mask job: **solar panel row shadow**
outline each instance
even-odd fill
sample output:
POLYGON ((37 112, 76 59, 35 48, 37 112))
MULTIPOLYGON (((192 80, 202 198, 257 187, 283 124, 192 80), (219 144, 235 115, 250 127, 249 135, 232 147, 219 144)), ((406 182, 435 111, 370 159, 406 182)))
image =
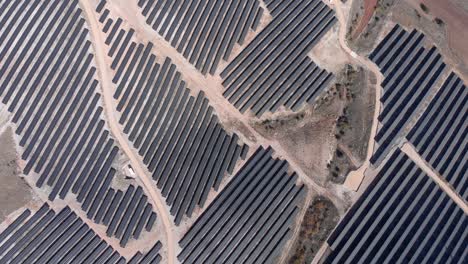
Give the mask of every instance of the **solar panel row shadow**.
MULTIPOLYGON (((57 212, 46 203, 34 213, 27 209, 14 219, 0 235, 0 263, 95 263, 124 264, 128 262, 115 250, 103 240, 77 215, 68 206, 57 212)), ((153 248, 144 254, 138 251, 129 263, 158 263, 161 259, 159 252, 161 245, 158 241, 153 248), (139 258, 139 262, 132 262, 132 260, 139 258)))
POLYGON ((64 208, 60 212, 56 212, 45 203, 38 211, 31 215, 31 211, 27 209, 1 234, 0 245, 1 250, 0 262, 5 263, 96 263, 104 263, 112 258, 113 254, 117 256, 113 262, 106 263, 125 263, 125 259, 118 254, 114 249, 103 240, 84 222, 68 207, 64 208))

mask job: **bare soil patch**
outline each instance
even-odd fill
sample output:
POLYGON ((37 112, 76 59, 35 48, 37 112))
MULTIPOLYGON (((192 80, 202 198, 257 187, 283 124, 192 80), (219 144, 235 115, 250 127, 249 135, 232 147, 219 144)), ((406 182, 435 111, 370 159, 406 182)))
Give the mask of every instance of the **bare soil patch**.
POLYGON ((335 121, 339 114, 342 108, 341 103, 337 101, 330 101, 330 102, 316 109, 309 106, 296 113, 280 113, 266 117, 260 120, 254 120, 251 125, 268 140, 276 140, 293 160, 299 165, 306 175, 324 187, 327 180, 327 172, 326 165, 332 154, 336 145, 336 140, 334 137, 334 131, 335 121))
POLYGON ((321 68, 333 73, 336 74, 341 70, 344 64, 350 63, 350 59, 348 56, 348 54, 341 49, 338 36, 339 27, 339 23, 336 23, 320 40, 311 50, 308 54, 311 59, 321 68))
POLYGON ((373 79, 374 85, 370 83, 369 74, 362 69, 348 65, 337 74, 337 82, 318 99, 315 106, 309 106, 296 113, 285 111, 279 113, 266 115, 261 119, 253 119, 251 125, 262 135, 269 140, 277 140, 287 153, 301 168, 307 176, 322 186, 326 186, 330 180, 335 183, 342 184, 348 172, 357 168, 363 163, 366 157, 368 140, 370 134, 375 102, 374 94, 375 78, 373 79))
MULTIPOLYGON (((376 8, 377 8, 377 4, 378 0, 363 0, 363 5, 361 9, 363 9, 363 13, 358 22, 357 25, 352 34, 352 37, 355 38, 359 36, 361 34, 368 24, 372 17, 376 8)), ((361 1, 357 1, 355 2, 359 2, 361 1)))
POLYGON ((433 39, 437 46, 441 48, 443 53, 451 59, 457 68, 461 70, 464 75, 468 75, 468 2, 459 0, 439 1, 441 0, 404 0, 398 6, 398 10, 402 12, 405 7, 414 12, 403 12, 395 15, 396 18, 404 20, 406 18, 411 24, 422 30, 433 39))
POLYGON ((294 254, 289 258, 288 263, 294 264, 305 263, 311 263, 318 251, 338 222, 340 217, 337 209, 331 201, 326 198, 321 196, 317 196, 312 201, 303 219, 301 227, 293 249, 294 254))
POLYGON ((375 77, 370 78, 370 74, 362 68, 355 68, 348 65, 340 75, 337 84, 339 90, 344 93, 343 98, 346 102, 342 115, 338 117, 335 129, 335 136, 338 142, 336 150, 331 161, 327 166, 330 171, 330 180, 336 183, 342 184, 350 171, 358 169, 364 162, 366 158, 367 150, 372 124, 375 105, 375 77))
POLYGON ((367 0, 361 1, 355 0, 352 5, 349 17, 347 35, 347 37, 350 48, 360 54, 366 54, 370 52, 376 44, 379 34, 382 30, 396 1, 397 0, 367 0))
POLYGON ((20 175, 20 173, 16 162, 17 158, 17 154, 15 148, 12 129, 9 126, 0 136, 0 145, 1 149, 0 154, 0 222, 6 219, 9 214, 26 205, 32 200, 33 196, 29 186, 20 175))

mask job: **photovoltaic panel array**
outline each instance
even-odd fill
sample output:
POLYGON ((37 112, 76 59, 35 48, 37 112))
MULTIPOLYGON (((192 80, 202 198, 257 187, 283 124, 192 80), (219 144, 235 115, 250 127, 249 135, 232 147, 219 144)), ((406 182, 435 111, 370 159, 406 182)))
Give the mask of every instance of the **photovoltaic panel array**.
POLYGON ((272 148, 264 149, 260 147, 197 220, 192 226, 179 243, 183 249, 177 258, 183 263, 272 263, 281 252, 287 240, 291 237, 293 225, 300 210, 300 205, 306 193, 306 187, 296 185, 297 174, 287 175, 288 165, 286 161, 272 158, 272 148))
POLYGON ((288 1, 284 0, 264 0, 264 2, 270 14, 274 17, 278 15, 280 13, 281 9, 281 4, 285 4, 283 3, 288 1))
MULTIPOLYGON (((77 200, 89 218, 101 224, 100 217, 107 212, 104 222, 109 236, 116 236, 119 240, 124 247, 129 239, 139 237, 138 224, 144 225, 156 216, 142 191, 141 187, 130 185, 125 192, 125 199, 120 199, 122 191, 111 188, 111 184, 116 172, 112 164, 119 151, 114 141, 105 127, 100 104, 99 83, 94 65, 92 48, 84 18, 76 0, 55 1, 7 1, 1 3, 0 24, 0 57, 3 58, 0 64, 0 97, 12 115, 11 121, 16 125, 16 133, 20 139, 19 144, 22 148, 21 158, 25 161, 24 174, 29 175, 37 173, 36 187, 47 189, 51 202, 58 196, 63 200, 70 192, 76 195, 77 200), (115 207, 115 212, 107 210, 111 201, 115 207), (136 210, 132 207, 135 202, 139 204, 136 210), (129 201, 132 196, 135 200, 129 201)), ((148 231, 153 226, 148 225, 148 231)))
POLYGON ((128 264, 157 264, 161 263, 162 258, 159 252, 162 246, 160 242, 158 242, 146 253, 137 252, 128 262, 128 264))
POLYGON ((326 32, 333 26, 336 21, 333 10, 319 0, 300 0, 296 1, 282 1, 278 9, 278 13, 273 19, 228 65, 221 73, 225 90, 223 94, 231 103, 243 113, 250 108, 258 117, 267 111, 274 112, 281 106, 297 111, 305 102, 312 103, 324 89, 328 87, 334 78, 332 74, 319 68, 307 55, 326 32))
POLYGON ((468 234, 467 230, 468 218, 462 209, 427 175, 409 158, 402 152, 398 148, 384 165, 370 186, 348 212, 327 241, 332 251, 324 263, 466 263, 467 253, 468 234))
POLYGON ((196 96, 192 96, 181 74, 169 58, 165 58, 162 64, 158 63, 158 58, 152 53, 153 43, 144 44, 136 42, 134 38, 135 31, 131 29, 126 30, 122 20, 118 18, 113 20, 111 13, 104 3, 95 9, 101 14, 100 19, 103 30, 107 35, 108 54, 112 60, 111 68, 115 71, 113 81, 116 87, 114 98, 118 101, 117 109, 121 114, 119 121, 128 137, 138 151, 144 163, 148 168, 171 209, 171 214, 175 216, 175 223, 179 224, 184 215, 191 216, 196 206, 203 207, 211 188, 218 189, 226 173, 232 173, 237 160, 245 157, 249 147, 239 144, 239 138, 236 134, 230 135, 224 130, 203 92, 199 92, 196 96))
MULTIPOLYGON (((100 238, 87 224, 68 207, 57 212, 46 203, 34 213, 27 209, 18 216, 0 234, 0 263, 96 263, 123 264, 127 263, 124 257, 123 257, 105 241, 100 238)), ((138 251, 133 259, 138 259, 139 262, 130 261, 129 263, 152 264, 160 263, 161 257, 158 253, 161 245, 158 241, 151 250, 144 254, 138 251)))
POLYGON ((138 5, 147 23, 156 31, 204 75, 208 73, 214 75, 221 59, 228 61, 235 44, 243 45, 248 32, 257 29, 264 11, 258 0, 233 1, 225 0, 194 0, 188 1, 180 0, 174 1, 152 0, 138 0, 138 5))
POLYGON ((424 35, 415 30, 409 32, 405 30, 397 24, 385 37, 371 54, 369 58, 378 65, 385 77, 382 86, 384 90, 380 101, 383 105, 383 109, 378 118, 381 125, 375 137, 378 147, 371 159, 372 164, 379 163, 389 151, 392 145, 400 135, 410 119, 426 97, 430 91, 441 78, 441 75, 446 66, 436 48, 435 47, 425 48, 423 44, 424 35))
POLYGON ((467 102, 468 96, 468 90, 466 86, 463 82, 453 71, 446 80, 429 105, 422 116, 407 136, 407 138, 416 149, 419 154, 437 171, 444 177, 465 200, 468 200, 468 184, 467 163, 468 157, 467 153, 468 141, 467 133, 468 131, 468 106, 467 102))
POLYGON ((45 203, 37 212, 32 215, 29 209, 25 210, 21 215, 0 234, 0 262, 5 263, 91 263, 98 261, 112 263, 125 263, 125 259, 118 254, 115 250, 104 241, 68 207, 57 213, 45 203))

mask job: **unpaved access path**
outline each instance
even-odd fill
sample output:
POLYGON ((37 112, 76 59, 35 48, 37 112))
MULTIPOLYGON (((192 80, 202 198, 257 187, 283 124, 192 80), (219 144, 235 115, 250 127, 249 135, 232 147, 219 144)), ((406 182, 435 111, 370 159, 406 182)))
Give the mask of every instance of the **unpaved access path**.
MULTIPOLYGON (((203 91, 214 109, 222 124, 237 123, 236 127, 228 127, 228 130, 235 130, 241 135, 248 137, 250 148, 252 152, 259 146, 271 146, 274 150, 276 156, 281 158, 287 160, 291 167, 298 175, 302 181, 319 194, 327 197, 337 204, 341 204, 344 202, 334 192, 321 186, 309 177, 281 145, 278 141, 267 139, 257 132, 251 125, 252 116, 239 112, 222 94, 223 89, 222 80, 218 74, 204 76, 192 65, 173 47, 147 24, 141 15, 137 15, 139 12, 135 4, 130 4, 123 0, 116 0, 112 3, 120 3, 111 6, 113 12, 117 12, 119 16, 129 23, 139 36, 153 43, 156 51, 156 55, 163 55, 159 58, 169 57, 177 67, 178 71, 181 72, 193 96, 199 91, 203 91), (236 130, 241 126, 244 130, 236 130)), ((230 59, 234 58, 240 52, 239 48, 236 44, 235 51, 231 54, 230 59)), ((251 32, 247 35, 245 43, 247 43, 254 37, 256 33, 251 32)), ((227 62, 223 62, 223 65, 219 65, 218 72, 223 68, 227 62)))
POLYGON ((346 22, 346 18, 343 12, 342 7, 343 3, 339 0, 332 0, 332 4, 336 12, 336 16, 340 24, 339 31, 339 40, 341 48, 358 64, 359 64, 368 70, 374 73, 376 77, 375 92, 375 107, 373 121, 370 135, 368 145, 366 160, 362 166, 358 169, 349 173, 344 184, 349 190, 357 191, 363 180, 365 174, 370 165, 369 161, 374 151, 375 144, 374 139, 377 131, 378 123, 378 118, 380 110, 381 84, 384 78, 376 64, 367 58, 359 55, 350 49, 346 41, 346 31, 347 27, 346 22))
POLYGON ((80 0, 79 3, 85 14, 90 32, 93 42, 97 66, 100 77, 105 112, 107 119, 107 123, 111 132, 115 139, 119 144, 121 149, 128 157, 131 165, 134 170, 138 180, 142 183, 146 193, 149 196, 157 210, 157 216, 161 219, 165 230, 165 241, 161 241, 167 253, 167 263, 170 264, 176 263, 176 251, 177 243, 174 236, 173 230, 174 226, 169 213, 162 196, 155 190, 155 186, 146 169, 122 133, 115 115, 115 109, 113 99, 113 90, 107 64, 104 43, 98 23, 95 16, 95 12, 93 6, 86 0, 80 0))
POLYGON ((440 176, 435 172, 417 152, 413 146, 409 142, 405 142, 401 148, 402 151, 420 168, 448 195, 467 215, 468 213, 468 206, 462 197, 460 197, 456 191, 440 176))

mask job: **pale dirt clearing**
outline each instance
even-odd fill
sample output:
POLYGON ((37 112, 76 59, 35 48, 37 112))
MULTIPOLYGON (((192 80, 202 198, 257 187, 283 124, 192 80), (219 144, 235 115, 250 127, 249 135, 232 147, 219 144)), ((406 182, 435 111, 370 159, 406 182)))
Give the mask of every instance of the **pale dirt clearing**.
POLYGON ((15 143, 13 139, 13 132, 10 126, 0 135, 0 146, 2 150, 0 153, 0 209, 0 223, 6 219, 8 215, 27 204, 34 199, 34 195, 26 182, 20 172, 17 163, 17 153, 15 147, 15 143))

